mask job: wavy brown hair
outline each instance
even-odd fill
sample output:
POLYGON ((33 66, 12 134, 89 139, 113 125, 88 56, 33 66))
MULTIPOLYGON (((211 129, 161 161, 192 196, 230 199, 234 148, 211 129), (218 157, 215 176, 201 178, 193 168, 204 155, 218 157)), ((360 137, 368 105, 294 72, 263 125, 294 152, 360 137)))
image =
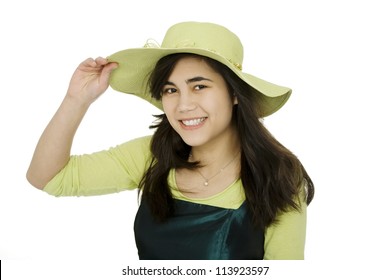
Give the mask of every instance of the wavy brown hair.
MULTIPOLYGON (((302 164, 294 154, 277 141, 259 120, 261 116, 261 104, 257 104, 256 97, 257 92, 233 73, 230 69, 223 64, 209 58, 192 54, 172 54, 159 60, 149 79, 149 85, 153 98, 160 100, 163 86, 168 79, 178 61, 184 57, 193 56, 203 60, 216 71, 221 74, 228 86, 229 93, 233 99, 233 93, 239 102, 234 106, 232 119, 237 129, 241 146, 241 180, 244 188, 247 201, 254 225, 263 229, 275 222, 278 213, 292 210, 300 211, 301 207, 299 196, 305 194, 305 203, 310 204, 314 195, 314 185, 302 164)), ((150 127, 156 129, 151 142, 151 148, 153 159, 149 168, 146 172, 141 183, 142 197, 149 205, 153 215, 157 220, 164 221, 174 214, 174 202, 167 182, 168 174, 172 168, 197 168, 199 163, 192 163, 188 161, 191 147, 184 142, 176 131, 171 127, 165 114, 156 116, 158 121, 150 127)))

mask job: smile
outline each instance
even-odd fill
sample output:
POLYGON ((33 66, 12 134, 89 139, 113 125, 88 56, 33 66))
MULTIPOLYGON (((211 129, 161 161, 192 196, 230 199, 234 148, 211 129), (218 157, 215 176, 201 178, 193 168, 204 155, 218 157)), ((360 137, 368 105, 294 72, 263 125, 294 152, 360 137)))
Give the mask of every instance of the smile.
POLYGON ((203 117, 201 118, 194 119, 182 120, 180 121, 181 123, 188 127, 194 127, 198 126, 204 122, 206 118, 207 117, 203 117))

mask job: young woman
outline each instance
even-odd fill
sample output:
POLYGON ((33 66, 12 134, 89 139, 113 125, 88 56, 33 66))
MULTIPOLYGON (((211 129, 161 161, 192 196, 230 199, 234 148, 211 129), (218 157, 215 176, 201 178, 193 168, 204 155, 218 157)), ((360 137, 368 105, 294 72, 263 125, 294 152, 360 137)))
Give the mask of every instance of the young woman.
POLYGON ((207 23, 186 22, 175 25, 168 30, 161 47, 148 44, 144 48, 124 50, 107 58, 87 59, 77 69, 72 77, 68 91, 59 109, 45 130, 36 148, 27 176, 31 184, 53 195, 62 196, 96 195, 134 189, 140 189, 141 202, 135 221, 135 237, 140 259, 303 259, 306 227, 306 208, 313 198, 314 187, 310 178, 297 158, 268 132, 259 119, 274 113, 286 102, 291 93, 290 89, 272 84, 242 72, 242 45, 237 37, 223 26, 207 23), (162 109, 153 135, 133 140, 106 151, 80 156, 70 156, 73 137, 87 109, 110 85, 119 91, 136 94, 162 109))

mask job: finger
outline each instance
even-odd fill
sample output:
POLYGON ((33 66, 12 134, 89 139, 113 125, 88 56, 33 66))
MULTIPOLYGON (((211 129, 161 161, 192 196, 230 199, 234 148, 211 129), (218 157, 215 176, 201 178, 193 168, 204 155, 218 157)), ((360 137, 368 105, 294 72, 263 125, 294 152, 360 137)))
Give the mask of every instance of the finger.
POLYGON ((95 60, 96 64, 100 66, 103 66, 108 64, 109 63, 107 59, 102 57, 97 57, 95 60))
POLYGON ((79 70, 92 68, 96 68, 97 66, 97 64, 93 58, 87 58, 87 59, 80 63, 79 67, 78 68, 79 70))
POLYGON ((88 66, 96 66, 96 62, 93 58, 89 57, 91 58, 88 58, 81 63, 85 65, 88 66))

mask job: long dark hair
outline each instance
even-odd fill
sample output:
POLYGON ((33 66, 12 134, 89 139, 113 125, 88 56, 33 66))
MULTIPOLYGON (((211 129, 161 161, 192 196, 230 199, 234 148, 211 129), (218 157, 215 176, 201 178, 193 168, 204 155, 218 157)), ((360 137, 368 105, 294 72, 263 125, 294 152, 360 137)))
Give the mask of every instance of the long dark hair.
MULTIPOLYGON (((234 106, 232 120, 237 128, 241 147, 241 179, 254 225, 263 229, 275 222, 278 213, 293 210, 300 211, 301 206, 299 196, 303 194, 308 205, 314 196, 314 186, 312 181, 297 157, 274 138, 259 119, 261 115, 261 104, 256 104, 256 91, 238 77, 225 65, 209 58, 192 54, 173 54, 160 59, 150 77, 149 84, 153 98, 161 99, 162 88, 168 79, 178 61, 185 57, 194 56, 204 60, 209 66, 222 75, 228 86, 229 94, 237 96, 238 104, 234 106)), ((197 168, 198 163, 187 162, 191 148, 186 144, 175 130, 171 127, 165 114, 156 116, 158 121, 150 127, 156 130, 151 141, 151 148, 153 159, 149 168, 146 172, 141 183, 142 197, 149 205, 152 213, 157 220, 164 221, 174 214, 173 199, 167 182, 168 174, 172 168, 197 168)))

